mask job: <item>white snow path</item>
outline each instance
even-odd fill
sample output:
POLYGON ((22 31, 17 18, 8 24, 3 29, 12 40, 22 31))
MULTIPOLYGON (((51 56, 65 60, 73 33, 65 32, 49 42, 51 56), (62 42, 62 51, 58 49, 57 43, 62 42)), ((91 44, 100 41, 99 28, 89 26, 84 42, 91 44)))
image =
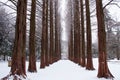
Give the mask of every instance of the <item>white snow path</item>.
MULTIPOLYGON (((28 80, 113 80, 111 79, 97 78, 98 66, 98 59, 96 58, 97 59, 93 59, 94 63, 93 61, 95 69, 94 71, 89 71, 84 68, 83 68, 77 64, 74 63, 68 60, 61 60, 53 64, 48 67, 47 67, 44 69, 39 69, 40 64, 41 63, 37 62, 37 73, 31 73, 27 72, 27 74, 28 80)), ((111 71, 115 78, 113 79, 116 80, 120 80, 120 61, 114 60, 110 61, 108 63, 110 71, 111 71)), ((11 69, 7 66, 7 62, 0 62, 0 67, 1 65, 0 72, 0 78, 1 78, 8 74, 10 70, 11 69)), ((27 64, 28 66, 28 61, 27 64)))

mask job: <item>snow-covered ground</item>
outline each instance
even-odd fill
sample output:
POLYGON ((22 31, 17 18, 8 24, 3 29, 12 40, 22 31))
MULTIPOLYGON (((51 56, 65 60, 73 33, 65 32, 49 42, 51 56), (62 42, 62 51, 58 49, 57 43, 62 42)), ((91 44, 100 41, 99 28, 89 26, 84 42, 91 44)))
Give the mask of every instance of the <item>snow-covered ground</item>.
MULTIPOLYGON (((39 69, 39 67, 40 63, 38 61, 37 64, 37 73, 31 73, 27 72, 27 74, 28 80, 113 80, 111 79, 106 79, 102 78, 100 79, 95 76, 97 76, 98 68, 98 60, 96 57, 94 60, 93 58, 94 64, 94 66, 96 70, 92 71, 89 71, 84 68, 83 68, 72 62, 68 60, 61 60, 53 64, 48 67, 47 67, 44 69, 39 69)), ((120 61, 114 60, 110 61, 108 61, 109 68, 111 72, 114 76, 115 77, 114 80, 120 80, 120 61)), ((7 65, 7 62, 0 62, 0 79, 5 76, 9 73, 10 69, 7 65)), ((27 64, 28 66, 28 63, 27 64)))

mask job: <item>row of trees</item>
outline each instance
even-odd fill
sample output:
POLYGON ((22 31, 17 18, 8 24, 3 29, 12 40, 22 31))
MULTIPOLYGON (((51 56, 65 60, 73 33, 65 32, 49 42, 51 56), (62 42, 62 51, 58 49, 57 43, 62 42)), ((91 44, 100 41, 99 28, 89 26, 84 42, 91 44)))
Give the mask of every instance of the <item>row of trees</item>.
MULTIPOLYGON (((71 11, 71 23, 70 21, 71 25, 70 33, 69 37, 70 35, 69 43, 68 48, 69 46, 69 59, 75 62, 76 63, 77 63, 89 70, 94 70, 92 59, 92 42, 91 29, 92 31, 91 27, 91 23, 90 12, 89 0, 85 0, 85 14, 84 11, 84 4, 83 0, 74 0, 76 1, 71 0, 72 4, 70 5, 72 6, 71 11), (86 49, 85 48, 85 26, 86 24, 86 49), (86 21, 85 25, 84 26, 84 21, 85 19, 86 21), (84 20, 84 15, 84 13, 86 17, 84 20), (85 51, 86 51, 86 55, 85 56, 85 51)), ((98 45, 99 61, 99 66, 98 75, 96 75, 100 78, 103 77, 107 78, 111 77, 110 78, 114 76, 110 73, 107 63, 107 58, 106 53, 107 55, 106 44, 106 36, 104 14, 103 10, 102 1, 98 0, 96 0, 96 10, 98 26, 98 45)))
MULTIPOLYGON (((17 8, 17 12, 15 30, 15 40, 13 50, 12 59, 11 74, 9 75, 13 75, 16 80, 16 78, 15 74, 25 77, 26 75, 26 66, 25 62, 26 58, 26 40, 27 34, 26 36, 27 30, 27 23, 26 25, 27 19, 30 20, 29 42, 29 64, 28 71, 31 72, 36 72, 36 45, 37 47, 36 38, 38 41, 39 37, 41 40, 41 54, 40 59, 41 65, 40 63, 40 68, 45 68, 45 66, 49 66, 49 64, 51 64, 61 59, 61 28, 60 24, 61 16, 59 12, 58 13, 59 7, 59 1, 57 0, 42 0, 42 2, 41 1, 37 0, 31 0, 31 8, 30 12, 28 9, 28 13, 29 11, 31 15, 27 14, 27 4, 28 4, 27 0, 20 0, 16 1, 12 0, 10 1, 15 4, 17 8), (37 36, 35 33, 38 28, 39 25, 42 25, 41 32, 41 37, 37 36), (26 16, 30 15, 30 19, 26 16), (43 23, 39 24, 40 20, 43 23), (41 4, 41 2, 42 3, 42 7, 41 4), (36 6, 40 5, 39 6, 39 7, 36 6)), ((69 18, 71 19, 70 24, 71 28, 70 26, 69 45, 68 44, 69 52, 69 59, 79 64, 89 70, 94 70, 93 64, 92 61, 92 49, 91 28, 90 9, 89 0, 85 0, 85 12, 84 9, 84 4, 83 0, 70 0, 70 14, 69 18), (85 25, 86 27, 86 39, 87 43, 86 50, 85 49, 85 25), (87 53, 86 55, 84 54, 87 53)), ((106 47, 106 35, 104 17, 102 2, 103 1, 97 0, 96 1, 96 9, 98 25, 98 36, 99 56, 99 65, 98 76, 99 78, 103 77, 108 78, 112 78, 113 76, 110 72, 107 64, 106 47)))
MULTIPOLYGON (((58 1, 54 0, 56 1, 49 0, 51 1, 45 0, 41 1, 31 0, 31 4, 30 19, 30 23, 29 40, 29 62, 28 71, 30 72, 34 72, 38 71, 36 69, 36 38, 38 38, 38 36, 36 36, 35 31, 37 27, 36 26, 36 19, 42 20, 42 27, 41 44, 41 51, 40 62, 41 60, 40 68, 44 68, 50 64, 51 64, 56 61, 58 61, 61 57, 61 53, 60 34, 61 29, 60 26, 60 14, 58 12, 58 1), (37 11, 37 3, 39 6, 42 2, 42 15, 39 15, 43 18, 37 18, 38 16, 36 15, 37 11)), ((12 58, 11 73, 12 74, 9 74, 14 76, 14 79, 18 79, 19 78, 14 75, 16 74, 22 76, 25 78, 26 76, 26 66, 25 62, 26 58, 26 49, 27 25, 26 23, 28 18, 27 11, 27 0, 18 0, 16 5, 17 5, 17 14, 16 18, 15 35, 15 40, 13 50, 12 58)), ((14 3, 16 3, 17 2, 11 1, 14 3)), ((7 77, 4 78, 8 78, 8 75, 7 77)), ((41 9, 41 6, 40 7, 41 9)))

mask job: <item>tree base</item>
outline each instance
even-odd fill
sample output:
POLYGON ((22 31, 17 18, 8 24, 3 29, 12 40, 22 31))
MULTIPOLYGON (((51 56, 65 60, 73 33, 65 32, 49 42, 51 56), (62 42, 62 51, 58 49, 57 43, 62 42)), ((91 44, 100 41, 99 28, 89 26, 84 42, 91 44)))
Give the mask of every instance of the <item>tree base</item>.
POLYGON ((2 80, 10 80, 8 79, 16 80, 20 80, 28 78, 24 75, 20 75, 14 74, 15 75, 9 74, 8 75, 1 79, 2 80))
POLYGON ((108 73, 104 74, 100 74, 100 73, 96 76, 99 78, 104 78, 109 79, 113 79, 114 77, 110 72, 108 69, 108 73))

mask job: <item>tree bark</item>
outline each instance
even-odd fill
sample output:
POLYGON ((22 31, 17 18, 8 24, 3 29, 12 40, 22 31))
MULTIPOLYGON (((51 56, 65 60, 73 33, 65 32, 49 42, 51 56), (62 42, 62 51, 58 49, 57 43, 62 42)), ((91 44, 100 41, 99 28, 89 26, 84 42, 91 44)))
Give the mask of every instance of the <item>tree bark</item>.
POLYGON ((87 37, 87 58, 86 69, 90 70, 94 70, 92 58, 92 45, 91 32, 91 28, 90 15, 89 2, 89 0, 85 0, 86 8, 86 26, 87 32, 86 37, 87 35, 86 39, 87 37))
POLYGON ((100 0, 96 0, 96 4, 97 14, 98 28, 98 39, 99 53, 99 64, 98 73, 97 77, 102 78, 102 77, 107 78, 113 78, 113 76, 110 72, 107 64, 107 60, 106 55, 107 57, 106 52, 106 33, 105 28, 104 15, 102 5, 102 1, 100 0))
POLYGON ((17 11, 16 26, 15 37, 15 41, 13 50, 12 61, 11 71, 12 75, 16 75, 15 74, 25 77, 26 74, 25 67, 26 69, 25 64, 25 50, 26 36, 26 18, 27 4, 27 0, 18 0, 17 7, 17 11))
POLYGON ((81 55, 82 53, 81 58, 82 56, 81 65, 83 67, 85 67, 86 63, 85 56, 85 36, 84 32, 85 34, 84 25, 84 11, 83 4, 83 0, 80 0, 80 4, 81 16, 81 28, 82 40, 82 51, 81 55))
POLYGON ((46 47, 45 43, 46 39, 46 33, 45 35, 46 29, 46 9, 45 11, 46 7, 46 3, 45 5, 46 0, 43 0, 43 11, 42 15, 43 13, 42 20, 42 34, 41 47, 41 61, 40 59, 41 63, 40 68, 45 68, 45 59, 46 47))
POLYGON ((31 10, 30 23, 30 31, 29 35, 30 33, 29 40, 29 53, 30 51, 29 58, 29 64, 28 71, 31 72, 36 72, 37 71, 36 68, 36 58, 35 51, 36 53, 35 48, 35 43, 36 45, 35 40, 35 28, 36 26, 35 21, 36 7, 36 0, 32 0, 31 6, 31 10))
POLYGON ((79 8, 79 2, 80 1, 76 0, 74 2, 74 57, 75 61, 74 59, 75 63, 79 63, 80 49, 80 21, 79 8))
POLYGON ((46 31, 45 32, 46 36, 44 37, 46 37, 45 42, 46 49, 45 56, 45 65, 48 66, 49 66, 49 60, 48 62, 49 58, 48 49, 49 51, 48 46, 48 0, 46 0, 46 4, 45 2, 46 6, 46 10, 45 8, 46 12, 46 20, 45 18, 46 22, 46 31))
POLYGON ((56 0, 55 3, 55 52, 54 57, 55 59, 53 60, 57 61, 58 60, 59 48, 59 38, 58 25, 58 1, 56 0))
POLYGON ((53 62, 53 58, 54 48, 54 32, 53 19, 53 0, 50 0, 50 64, 54 63, 53 62))

